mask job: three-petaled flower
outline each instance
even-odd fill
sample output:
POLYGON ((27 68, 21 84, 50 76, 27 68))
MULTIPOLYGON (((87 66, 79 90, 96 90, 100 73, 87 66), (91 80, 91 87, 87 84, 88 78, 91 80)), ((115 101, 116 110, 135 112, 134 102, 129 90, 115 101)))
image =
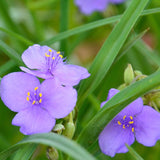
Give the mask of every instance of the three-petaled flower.
MULTIPOLYGON (((156 141, 160 139, 160 113, 159 113, 149 106, 145 106, 144 107, 142 98, 137 99, 131 103, 118 114, 104 129, 99 136, 99 144, 100 148, 103 153, 112 157, 117 153, 124 153, 128 151, 127 146, 126 148, 125 143, 129 145, 131 145, 135 140, 135 138, 140 143, 146 146, 151 146, 155 145, 156 141)), ((119 91, 115 89, 111 89, 109 92, 108 96, 107 101, 113 96, 119 92, 119 91)), ((101 104, 101 108, 106 102, 106 101, 101 104)))
POLYGON ((68 86, 72 86, 76 85, 81 81, 79 80, 84 79, 90 76, 90 75, 87 70, 87 69, 84 68, 76 65, 67 64, 65 63, 62 54, 61 56, 61 52, 58 52, 52 49, 47 46, 42 46, 35 44, 37 45, 30 46, 27 50, 26 49, 22 55, 22 59, 28 68, 24 67, 20 67, 23 71, 29 73, 33 75, 44 79, 48 79, 52 78, 57 79, 61 82, 62 85, 68 86))
POLYGON ((75 4, 80 8, 81 12, 87 15, 88 15, 95 11, 100 11, 100 12, 104 11, 107 7, 109 3, 113 3, 116 4, 124 2, 124 0, 75 0, 75 4))
POLYGON ((12 121, 12 125, 20 126, 20 131, 26 135, 38 133, 43 133, 51 131, 56 122, 55 118, 62 118, 68 115, 73 109, 76 104, 77 94, 76 90, 69 86, 64 87, 55 79, 49 79, 44 81, 40 84, 39 80, 35 77, 27 73, 19 72, 15 72, 7 75, 2 78, 1 83, 1 98, 6 106, 14 112, 18 112, 12 121))

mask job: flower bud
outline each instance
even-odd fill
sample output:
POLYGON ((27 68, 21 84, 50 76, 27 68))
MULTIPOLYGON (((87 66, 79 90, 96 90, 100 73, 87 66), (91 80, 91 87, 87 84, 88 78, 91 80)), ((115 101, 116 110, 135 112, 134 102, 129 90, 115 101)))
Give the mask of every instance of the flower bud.
POLYGON ((46 153, 49 160, 58 160, 59 156, 58 152, 55 148, 49 147, 47 149, 47 153, 46 153))
POLYGON ((134 71, 135 75, 135 76, 139 76, 143 75, 141 71, 136 70, 134 71))
POLYGON ((54 132, 61 134, 63 132, 61 131, 65 129, 63 125, 61 124, 56 124, 53 129, 53 133, 54 132))
POLYGON ((124 81, 126 84, 130 84, 134 79, 134 74, 133 69, 131 65, 132 64, 128 64, 128 65, 124 72, 124 81))
POLYGON ((75 126, 73 122, 67 122, 65 125, 65 129, 62 134, 67 137, 71 139, 72 139, 73 135, 74 137, 75 130, 75 126))

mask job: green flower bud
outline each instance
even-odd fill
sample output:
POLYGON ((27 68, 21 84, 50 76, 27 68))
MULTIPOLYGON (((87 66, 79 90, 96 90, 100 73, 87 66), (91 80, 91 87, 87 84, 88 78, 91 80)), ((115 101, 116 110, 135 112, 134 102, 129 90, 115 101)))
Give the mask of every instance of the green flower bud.
POLYGON ((135 75, 135 76, 139 76, 143 75, 141 71, 136 70, 134 71, 135 75))
POLYGON ((73 122, 67 122, 65 125, 65 131, 64 129, 62 134, 67 137, 71 139, 72 139, 73 135, 74 137, 75 130, 75 126, 73 122))
POLYGON ((47 153, 46 153, 49 160, 58 160, 59 159, 59 155, 57 150, 55 148, 49 147, 47 149, 47 153))
POLYGON ((61 124, 56 124, 53 129, 53 131, 58 133, 61 134, 62 132, 63 129, 64 131, 65 127, 61 124))
POLYGON ((128 64, 128 65, 124 72, 124 81, 126 84, 130 84, 134 79, 134 74, 133 69, 131 65, 132 64, 128 64))

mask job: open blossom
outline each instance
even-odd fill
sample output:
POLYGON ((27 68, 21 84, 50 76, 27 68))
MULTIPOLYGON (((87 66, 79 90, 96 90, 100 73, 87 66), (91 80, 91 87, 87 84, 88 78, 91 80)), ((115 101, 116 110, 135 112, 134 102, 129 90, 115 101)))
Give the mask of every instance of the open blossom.
MULTIPOLYGON (((103 153, 112 157, 117 153, 124 153, 128 151, 127 146, 126 148, 125 143, 129 145, 131 145, 135 140, 135 138, 140 143, 146 146, 153 146, 160 137, 160 113, 156 111, 152 108, 149 106, 144 106, 143 103, 142 98, 137 99, 131 103, 118 114, 104 129, 99 136, 99 144, 100 148, 103 153)), ((107 100, 108 100, 113 96, 119 92, 119 91, 115 89, 111 89, 109 92, 107 100)), ((106 102, 105 102, 100 106, 102 107, 106 102)))
POLYGON ((20 67, 23 71, 31 74, 44 79, 48 79, 52 78, 57 79, 61 82, 62 85, 68 86, 72 86, 77 85, 80 81, 81 80, 86 78, 90 76, 90 75, 87 70, 87 69, 84 68, 76 65, 66 64, 64 61, 63 57, 60 52, 58 52, 52 49, 47 46, 42 46, 35 44, 37 45, 30 46, 27 50, 26 49, 22 55, 22 59, 28 68, 22 67, 20 67))
POLYGON ((64 117, 68 115, 73 109, 76 103, 77 98, 77 94, 76 90, 71 87, 64 87, 60 85, 58 81, 54 80, 45 80, 41 85, 37 78, 27 73, 19 72, 15 72, 7 75, 2 78, 0 87, 1 93, 1 98, 5 105, 14 112, 18 112, 12 121, 12 125, 20 126, 20 131, 26 135, 38 133, 43 133, 51 131, 55 124, 55 119, 64 117))
POLYGON ((117 4, 120 3, 124 2, 124 0, 75 0, 75 4, 80 8, 81 12, 87 15, 88 15, 95 11, 100 11, 100 12, 104 11, 107 7, 109 3, 117 4))

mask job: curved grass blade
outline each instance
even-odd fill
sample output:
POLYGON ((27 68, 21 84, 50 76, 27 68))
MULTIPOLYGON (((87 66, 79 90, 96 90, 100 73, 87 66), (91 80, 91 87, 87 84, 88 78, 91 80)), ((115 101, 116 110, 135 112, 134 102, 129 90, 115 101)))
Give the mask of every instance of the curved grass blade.
POLYGON ((80 101, 84 101, 82 100, 97 87, 103 79, 109 70, 111 66, 119 52, 126 40, 132 28, 136 22, 142 12, 147 4, 149 0, 144 0, 138 1, 140 0, 133 0, 130 5, 122 17, 119 22, 115 27, 107 39, 104 43, 95 59, 94 60, 89 70, 89 73, 91 73, 91 76, 87 79, 83 81, 80 87, 79 92, 80 101))
POLYGON ((9 30, 5 29, 1 27, 0 26, 0 30, 15 38, 20 41, 27 45, 33 45, 34 43, 27 39, 16 33, 9 30))
POLYGON ((130 103, 137 98, 141 96, 148 91, 160 85, 160 70, 158 70, 158 71, 154 73, 146 78, 135 83, 129 86, 121 91, 108 101, 104 106, 93 118, 84 129, 79 136, 77 140, 81 145, 87 148, 88 147, 97 139, 100 133, 107 124, 126 106, 130 103))
POLYGON ((22 65, 23 65, 23 63, 20 56, 15 50, 11 48, 5 43, 1 40, 0 41, 0 48, 6 55, 10 57, 10 58, 15 60, 17 64, 22 65))
POLYGON ((144 160, 134 149, 126 144, 127 149, 128 147, 129 152, 132 156, 132 158, 133 156, 135 160, 144 160))
POLYGON ((122 49, 122 53, 121 51, 120 55, 117 56, 115 60, 115 63, 121 59, 128 51, 130 49, 134 46, 136 42, 142 38, 148 31, 150 29, 147 29, 145 30, 139 34, 132 38, 131 36, 131 38, 125 45, 122 49))
POLYGON ((37 144, 28 144, 24 146, 19 149, 15 155, 13 159, 14 160, 29 160, 36 149, 37 148, 37 144))
POLYGON ((12 68, 16 66, 16 64, 14 60, 10 60, 8 61, 4 64, 0 66, 0 76, 4 75, 5 74, 12 68))
POLYGON ((57 149, 61 150, 67 154, 68 154, 77 160, 83 160, 81 159, 88 160, 97 160, 84 149, 74 142, 60 135, 52 133, 47 133, 45 134, 37 134, 29 136, 23 139, 23 140, 6 150, 1 152, 0 155, 0 159, 6 160, 5 159, 8 157, 18 149, 24 145, 27 144, 35 143, 38 144, 42 144, 57 148, 57 149))
MULTIPOLYGON (((60 13, 60 32, 64 32, 64 31, 68 30, 68 20, 69 2, 68 0, 61 0, 60 11, 61 15, 60 13)), ((67 39, 65 39, 61 41, 60 44, 60 50, 65 52, 65 56, 67 56, 68 52, 67 39)))
MULTIPOLYGON (((52 38, 44 41, 40 42, 41 45, 50 45, 56 42, 64 39, 77 34, 93 29, 101 26, 117 22, 118 21, 119 21, 122 15, 117 15, 119 16, 115 16, 108 18, 104 19, 89 23, 79 27, 74 28, 70 30, 60 33, 52 38)), ((143 11, 141 15, 141 16, 145 16, 146 15, 160 13, 160 8, 155 8, 153 9, 148 9, 143 11)))

